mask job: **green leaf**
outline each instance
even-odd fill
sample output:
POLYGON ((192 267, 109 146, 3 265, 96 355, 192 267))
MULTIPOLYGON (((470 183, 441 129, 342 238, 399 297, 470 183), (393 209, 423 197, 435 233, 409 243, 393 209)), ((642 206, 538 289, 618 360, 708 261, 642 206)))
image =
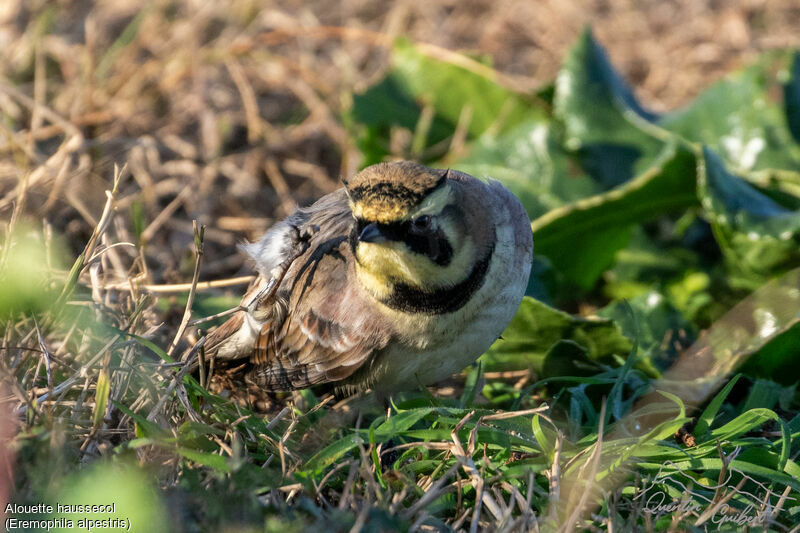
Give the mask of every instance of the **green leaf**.
POLYGON ((124 405, 119 402, 111 400, 115 407, 128 416, 135 422, 135 428, 136 436, 140 438, 151 438, 157 440, 162 440, 171 437, 171 433, 163 429, 155 423, 148 420, 143 416, 134 412, 124 405))
MULTIPOLYGON (((796 491, 800 491, 800 481, 787 474, 763 465, 735 459, 729 466, 756 478, 765 479, 778 484, 781 488, 789 485, 796 491)), ((676 461, 669 465, 665 465, 661 463, 639 463, 637 466, 647 471, 656 472, 660 471, 665 474, 679 471, 713 471, 718 472, 723 466, 722 460, 718 458, 708 458, 694 459, 683 461, 676 461)))
POLYGON ((557 271, 563 274, 567 280, 584 289, 590 289, 602 272, 612 265, 617 251, 625 247, 630 236, 632 226, 661 214, 695 205, 697 201, 695 190, 695 158, 691 152, 679 144, 669 143, 655 165, 640 176, 614 190, 556 209, 533 221, 532 226, 536 253, 547 257, 557 271))
POLYGON ((536 108, 537 97, 522 94, 500 85, 496 71, 463 55, 447 52, 441 49, 412 44, 407 39, 398 39, 392 49, 391 68, 385 78, 365 92, 354 96, 352 112, 353 120, 368 127, 361 137, 360 144, 366 156, 365 165, 379 162, 389 151, 389 135, 392 127, 402 127, 423 138, 421 148, 429 147, 450 137, 460 123, 469 138, 474 138, 491 128, 499 133, 543 113, 536 108), (433 114, 428 126, 421 129, 426 119, 421 115, 424 108, 432 109, 433 114))
POLYGON ((351 434, 343 437, 330 444, 315 454, 305 463, 304 468, 310 471, 319 471, 331 465, 350 451, 357 446, 358 442, 362 441, 361 437, 356 434, 351 434))
POLYGON ((542 419, 538 414, 531 419, 532 431, 537 443, 543 452, 547 457, 551 457, 553 453, 555 445, 553 439, 548 438, 541 423, 542 419))
POLYGON ((784 85, 784 109, 789 130, 795 142, 800 143, 800 52, 795 51, 793 55, 789 71, 789 78, 784 85))
MULTIPOLYGON (((746 362, 748 371, 754 371, 757 375, 767 369, 771 371, 786 369, 786 379, 796 374, 796 357, 798 344, 794 341, 798 332, 795 328, 800 318, 800 293, 797 289, 800 284, 800 267, 771 280, 739 303, 713 324, 692 347, 689 353, 702 355, 708 361, 697 368, 702 368, 707 364, 713 364, 715 372, 704 377, 721 376, 737 369, 746 362)), ((767 376, 780 381, 783 375, 767 376)))
POLYGON ((767 277, 800 264, 800 212, 789 209, 762 193, 744 179, 728 171, 722 161, 713 151, 704 146, 700 172, 699 188, 704 211, 730 267, 736 273, 761 284, 767 277))
POLYGON ((658 130, 651 123, 658 117, 640 107, 631 91, 610 63, 603 48, 596 42, 590 30, 586 29, 569 53, 557 78, 554 101, 554 114, 565 126, 565 146, 578 155, 584 169, 600 183, 604 189, 610 189, 625 182, 644 171, 661 151, 665 135, 658 138, 652 134, 658 130))
MULTIPOLYGON (((352 113, 352 120, 366 127, 358 135, 358 145, 365 158, 364 166, 380 162, 390 151, 390 137, 392 128, 401 127, 413 132, 420 119, 421 109, 402 82, 401 75, 391 71, 386 77, 363 93, 354 95, 352 113)), ((453 132, 452 127, 435 116, 428 131, 428 143, 434 144, 443 140, 453 132)))
POLYGON ((661 368, 667 368, 679 354, 674 341, 682 339, 682 345, 688 345, 694 337, 693 327, 661 293, 654 291, 649 291, 627 300, 616 301, 601 309, 596 313, 600 316, 612 319, 618 324, 626 337, 633 338, 637 331, 640 354, 661 368), (635 316, 631 316, 630 308, 635 316))
POLYGON ((387 419, 379 426, 374 431, 376 441, 382 442, 410 429, 418 422, 435 410, 434 408, 423 408, 419 409, 413 409, 397 413, 387 419))
POLYGON ((800 169, 800 148, 794 144, 781 106, 772 99, 771 94, 781 92, 773 72, 777 69, 784 68, 787 62, 786 53, 776 54, 768 54, 757 63, 741 71, 732 74, 701 93, 685 111, 664 116, 659 122, 660 126, 689 140, 707 145, 739 171, 770 168, 800 169))
POLYGON ((217 446, 205 436, 210 435, 224 436, 225 432, 218 428, 198 422, 188 421, 181 424, 178 428, 178 441, 181 446, 185 448, 190 448, 208 452, 217 450, 217 446))
POLYGON ((741 367, 741 371, 753 376, 767 378, 785 385, 791 385, 800 381, 800 368, 797 363, 800 358, 800 317, 773 337, 760 348, 753 353, 741 367))
POLYGON ((493 370, 530 367, 537 371, 542 371, 546 355, 556 343, 565 340, 572 341, 584 349, 590 360, 595 361, 606 359, 613 355, 627 354, 631 348, 631 343, 611 320, 599 318, 586 318, 576 317, 548 306, 532 298, 525 296, 517 313, 498 341, 493 345, 483 357, 487 370, 493 370))
POLYGON ((599 369, 588 356, 588 349, 573 341, 569 340, 558 340, 547 352, 543 361, 541 373, 543 377, 560 376, 589 376, 595 374, 599 369))
POLYGON ((95 395, 95 403, 93 413, 93 428, 96 429, 100 428, 104 419, 110 391, 110 381, 106 370, 102 370, 99 374, 97 379, 95 395))
POLYGON ((540 114, 533 105, 536 100, 500 85, 496 71, 463 55, 448 53, 436 48, 413 44, 406 39, 398 39, 393 49, 393 66, 409 92, 419 101, 433 106, 438 116, 454 126, 458 123, 465 107, 469 107, 471 116, 466 129, 474 137, 492 127, 500 131, 504 131, 528 118, 540 114))
POLYGON ((705 438, 705 434, 709 430, 714 419, 722 406, 723 403, 741 376, 741 374, 737 374, 726 384, 720 392, 718 392, 703 412, 698 418, 692 435, 698 438, 705 438))
POLYGON ((499 180, 519 198, 531 219, 538 217, 550 210, 576 200, 601 192, 601 188, 590 178, 583 174, 560 145, 551 123, 544 119, 534 119, 518 126, 503 135, 487 134, 482 136, 472 145, 469 155, 459 160, 455 167, 474 176, 489 177, 499 180))
POLYGON ((795 210, 800 209, 800 172, 778 169, 765 169, 765 170, 749 172, 743 176, 761 192, 785 207, 795 210))
POLYGON ((459 401, 460 407, 468 407, 473 404, 477 394, 479 394, 484 385, 485 381, 483 379, 483 366, 481 362, 478 362, 473 365, 470 368, 465 381, 464 388, 459 401))
POLYGON ((742 435, 760 426, 769 420, 780 421, 780 419, 776 413, 768 409, 758 408, 744 412, 733 420, 722 426, 711 431, 711 435, 709 440, 729 440, 742 435))
POLYGON ((221 472, 228 473, 232 470, 226 458, 218 454, 205 452, 185 447, 178 447, 174 450, 184 458, 204 466, 206 466, 221 472))
POLYGON ((771 380, 760 379, 756 379, 752 385, 742 408, 745 411, 756 408, 760 408, 773 409, 778 403, 783 393, 784 389, 781 385, 771 380))

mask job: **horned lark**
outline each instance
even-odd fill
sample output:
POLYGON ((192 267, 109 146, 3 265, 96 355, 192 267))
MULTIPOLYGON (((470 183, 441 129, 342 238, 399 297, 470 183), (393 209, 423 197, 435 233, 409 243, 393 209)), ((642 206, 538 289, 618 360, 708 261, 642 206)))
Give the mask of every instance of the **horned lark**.
POLYGON ((259 241, 244 246, 261 274, 243 299, 241 310, 206 338, 205 352, 221 361, 248 358, 253 365, 247 380, 270 391, 287 391, 333 381, 345 393, 371 388, 386 394, 443 380, 476 360, 500 335, 518 308, 529 277, 533 245, 529 219, 517 198, 497 181, 484 182, 458 171, 431 169, 411 161, 372 165, 345 182, 345 187, 296 212, 269 230, 259 241))

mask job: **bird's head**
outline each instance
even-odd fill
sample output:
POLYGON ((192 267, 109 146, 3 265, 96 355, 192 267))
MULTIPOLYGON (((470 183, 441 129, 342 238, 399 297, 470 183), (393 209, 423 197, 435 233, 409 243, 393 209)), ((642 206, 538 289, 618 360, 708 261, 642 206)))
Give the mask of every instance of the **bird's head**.
POLYGON ((345 182, 354 222, 349 241, 355 257, 359 279, 366 289, 381 301, 391 298, 398 288, 425 293, 440 291, 456 286, 469 276, 484 246, 475 239, 487 233, 488 228, 481 227, 480 220, 485 220, 481 212, 470 212, 479 204, 464 199, 464 192, 457 182, 458 172, 428 168, 418 163, 403 161, 372 165, 345 182))

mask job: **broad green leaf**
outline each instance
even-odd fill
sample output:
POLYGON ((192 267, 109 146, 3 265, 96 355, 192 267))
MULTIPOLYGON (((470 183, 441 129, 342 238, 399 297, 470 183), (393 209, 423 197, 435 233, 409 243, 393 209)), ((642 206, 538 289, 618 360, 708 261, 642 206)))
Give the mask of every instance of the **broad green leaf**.
MULTIPOLYGON (((356 132, 359 147, 365 158, 364 165, 377 163, 390 153, 390 141, 391 129, 399 127, 413 132, 419 122, 422 110, 408 89, 404 86, 401 73, 390 72, 386 78, 369 88, 366 92, 354 95, 352 113, 354 122, 365 127, 363 132, 356 132)), ((434 117, 427 132, 427 140, 430 145, 440 142, 453 133, 453 127, 438 117, 434 117)))
POLYGON ((623 183, 646 170, 661 151, 666 135, 652 124, 658 117, 645 110, 639 105, 631 91, 610 63, 603 48, 594 40, 591 32, 587 28, 570 51, 556 80, 554 103, 554 116, 563 123, 565 130, 565 147, 577 154, 585 171, 595 178, 604 189, 610 189, 623 183))
POLYGON ((492 69, 465 56, 436 48, 413 44, 404 39, 398 39, 392 49, 391 68, 385 78, 363 93, 354 96, 352 114, 354 121, 367 127, 359 141, 366 156, 365 165, 379 162, 389 151, 389 134, 393 127, 405 128, 421 139, 416 151, 440 143, 452 135, 458 125, 465 129, 468 138, 474 138, 490 129, 501 132, 534 117, 541 116, 536 97, 522 94, 502 86, 498 81, 499 75, 492 69), (422 112, 427 108, 433 115, 426 119, 422 112))
POLYGON ((742 407, 742 411, 747 411, 756 408, 774 409, 783 393, 784 389, 781 385, 771 380, 760 379, 756 379, 751 386, 746 399, 742 407))
POLYGON ((437 115, 453 126, 458 123, 465 109, 469 107, 470 119, 467 124, 467 130, 472 137, 479 135, 491 127, 500 131, 505 131, 531 117, 539 116, 542 112, 535 108, 536 99, 509 89, 500 84, 498 73, 489 67, 460 54, 449 53, 437 48, 415 45, 404 39, 399 39, 393 47, 392 65, 410 94, 418 101, 433 107, 437 115))
POLYGON ((743 176, 761 192, 785 207, 795 210, 800 209, 800 172, 780 169, 766 169, 764 170, 749 172, 743 176))
POLYGON ((602 189, 590 178, 583 174, 560 145, 551 123, 544 119, 534 119, 518 126, 503 135, 485 134, 474 143, 468 156, 458 161, 457 168, 478 177, 489 177, 499 180, 519 198, 532 220, 550 210, 576 200, 599 193, 602 189))
POLYGON ((178 428, 178 442, 181 447, 195 449, 200 451, 211 452, 216 450, 218 446, 205 436, 209 435, 225 436, 225 432, 218 428, 198 422, 188 421, 181 424, 178 428))
POLYGON ((780 89, 774 71, 787 64, 786 54, 780 53, 776 56, 770 53, 757 63, 741 71, 732 74, 701 93, 686 110, 663 116, 658 125, 689 140, 707 145, 739 171, 770 168, 800 169, 800 148, 793 142, 784 113, 779 103, 773 101, 770 93, 779 93, 780 89))
POLYGON ((737 460, 753 463, 776 470, 780 472, 787 472, 793 470, 795 466, 788 463, 789 437, 785 424, 782 420, 777 420, 782 430, 782 438, 772 446, 752 446, 743 448, 741 453, 737 456, 737 460))
POLYGON ((734 272, 747 278, 762 282, 771 275, 800 264, 800 211, 794 211, 778 203, 758 190, 744 179, 728 171, 721 160, 712 150, 703 147, 703 158, 699 167, 699 189, 706 218, 711 224, 721 248, 734 272))
POLYGON ((529 297, 524 297, 519 309, 500 339, 489 350, 482 360, 488 370, 530 367, 538 371, 542 370, 545 356, 555 344, 563 340, 573 341, 587 351, 588 357, 594 361, 605 359, 612 355, 625 355, 631 350, 631 343, 611 320, 599 318, 582 318, 557 310, 529 297))
MULTIPOLYGON (((729 306, 719 300, 714 300, 711 294, 715 273, 708 265, 718 263, 718 252, 710 226, 697 216, 696 209, 691 209, 673 222, 673 217, 661 217, 651 222, 634 227, 628 245, 616 253, 613 266, 603 274, 602 292, 613 300, 629 299, 635 308, 634 299, 645 299, 654 293, 658 295, 653 297, 654 307, 649 310, 646 305, 637 311, 646 316, 654 312, 654 320, 663 322, 670 316, 688 323, 706 319, 718 307, 717 316, 729 306)), ((665 352, 656 364, 660 365, 674 355, 676 350, 667 346, 665 352)), ((682 335, 677 340, 684 344, 690 340, 682 335)), ((697 326, 707 325, 707 321, 697 326)))
POLYGON ((633 225, 653 218, 658 215, 695 205, 697 201, 695 190, 695 158, 691 152, 679 144, 669 143, 655 165, 640 176, 611 191, 558 208, 533 221, 534 242, 536 253, 547 257, 558 272, 564 275, 567 280, 584 289, 591 288, 601 273, 613 264, 615 254, 627 244, 633 225))

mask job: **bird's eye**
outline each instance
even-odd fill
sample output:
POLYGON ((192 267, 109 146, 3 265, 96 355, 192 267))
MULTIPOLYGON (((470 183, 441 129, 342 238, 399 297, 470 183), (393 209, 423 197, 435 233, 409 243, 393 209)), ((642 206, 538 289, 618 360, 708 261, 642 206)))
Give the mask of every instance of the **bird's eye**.
POLYGON ((412 220, 412 224, 414 229, 418 231, 423 231, 429 229, 431 225, 432 218, 428 215, 422 215, 413 219, 412 220))

